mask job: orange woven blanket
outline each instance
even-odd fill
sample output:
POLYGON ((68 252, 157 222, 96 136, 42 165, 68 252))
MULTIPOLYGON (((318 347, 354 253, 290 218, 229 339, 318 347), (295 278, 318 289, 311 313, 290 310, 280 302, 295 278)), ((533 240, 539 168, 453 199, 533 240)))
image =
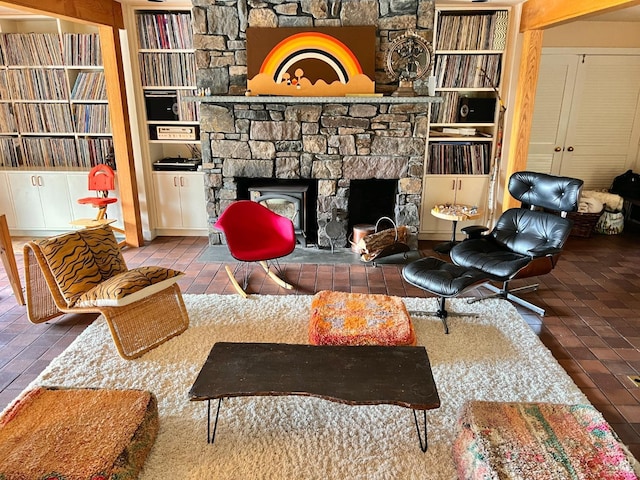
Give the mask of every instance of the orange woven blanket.
POLYGON ((380 345, 384 346, 399 345, 415 345, 416 339, 412 323, 404 302, 400 298, 384 295, 350 293, 327 291, 322 291, 315 294, 312 300, 309 328, 309 340, 312 345, 380 345))

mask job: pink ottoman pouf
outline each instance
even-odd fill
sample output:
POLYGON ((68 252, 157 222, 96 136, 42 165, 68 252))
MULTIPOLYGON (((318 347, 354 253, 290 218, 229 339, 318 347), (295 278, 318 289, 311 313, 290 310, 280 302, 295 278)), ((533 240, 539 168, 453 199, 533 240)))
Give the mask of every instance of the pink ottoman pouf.
POLYGON ((384 346, 415 345, 416 339, 411 319, 404 303, 400 298, 386 295, 349 293, 329 291, 322 291, 315 294, 312 300, 309 328, 309 342, 314 345, 380 345, 384 346))
POLYGON ((501 480, 505 479, 544 480, 578 479, 583 480, 637 480, 630 460, 634 459, 619 441, 612 429, 597 410, 589 405, 570 405, 539 403, 510 403, 471 401, 462 408, 458 421, 458 434, 453 447, 453 455, 459 478, 467 480, 501 480))

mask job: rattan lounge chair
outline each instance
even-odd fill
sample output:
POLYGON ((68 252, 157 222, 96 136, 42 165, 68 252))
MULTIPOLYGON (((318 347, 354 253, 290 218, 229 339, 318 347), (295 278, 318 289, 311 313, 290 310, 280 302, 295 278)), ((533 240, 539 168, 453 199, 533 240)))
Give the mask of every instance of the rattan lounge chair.
POLYGON ((107 225, 101 227, 80 230, 43 240, 28 242, 24 247, 27 306, 29 320, 33 323, 42 323, 66 313, 100 313, 105 317, 119 354, 126 359, 136 358, 182 332, 188 327, 189 319, 177 281, 183 273, 163 267, 140 267, 128 270, 113 233, 107 225))

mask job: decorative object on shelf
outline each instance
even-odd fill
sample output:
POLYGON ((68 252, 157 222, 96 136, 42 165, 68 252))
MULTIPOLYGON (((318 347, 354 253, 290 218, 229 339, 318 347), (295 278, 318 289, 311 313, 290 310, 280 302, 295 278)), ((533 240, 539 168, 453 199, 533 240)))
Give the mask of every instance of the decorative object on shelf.
POLYGON ((391 95, 396 96, 417 96, 413 86, 414 81, 428 75, 431 71, 433 59, 433 50, 430 43, 414 32, 409 30, 404 34, 395 39, 391 44, 387 50, 385 67, 390 77, 399 80, 399 88, 391 95))

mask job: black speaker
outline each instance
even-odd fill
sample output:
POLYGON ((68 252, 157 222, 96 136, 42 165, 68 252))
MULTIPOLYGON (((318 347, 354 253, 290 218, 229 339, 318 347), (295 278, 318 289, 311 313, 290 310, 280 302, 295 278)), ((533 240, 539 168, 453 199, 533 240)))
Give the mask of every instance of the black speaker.
POLYGON ((496 100, 493 98, 479 98, 463 97, 459 99, 458 117, 457 121, 461 123, 494 123, 496 100))
POLYGON ((177 96, 175 91, 147 91, 145 94, 145 103, 147 114, 147 119, 151 121, 179 121, 178 111, 177 96))

